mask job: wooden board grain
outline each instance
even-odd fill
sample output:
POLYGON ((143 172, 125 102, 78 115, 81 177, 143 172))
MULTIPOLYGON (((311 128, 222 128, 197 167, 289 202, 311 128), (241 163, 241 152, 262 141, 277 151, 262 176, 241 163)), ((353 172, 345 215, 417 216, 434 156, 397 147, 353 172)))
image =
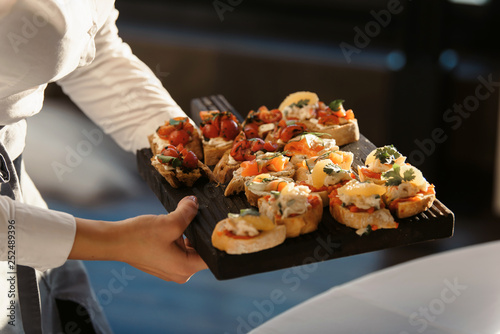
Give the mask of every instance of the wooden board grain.
MULTIPOLYGON (((150 164, 152 154, 149 148, 137 152, 138 171, 168 211, 173 211, 182 197, 195 194, 200 202, 199 212, 185 232, 185 234, 206 263, 216 278, 222 280, 338 258, 378 250, 453 236, 454 224, 454 214, 437 199, 430 209, 423 213, 406 219, 398 219, 399 229, 379 230, 363 236, 358 236, 354 230, 335 221, 328 212, 328 207, 324 209, 323 218, 316 231, 296 238, 289 238, 282 244, 274 248, 251 254, 229 255, 214 248, 211 243, 211 234, 217 222, 227 217, 227 213, 238 213, 240 209, 251 207, 243 194, 227 197, 223 196, 225 186, 218 186, 203 179, 198 180, 192 188, 172 188, 150 164)), ((364 165, 364 158, 376 147, 362 135, 359 141, 340 148, 354 153, 353 170, 357 170, 357 165, 364 165)), ((195 110, 219 109, 235 111, 222 96, 194 99, 191 107, 195 110), (207 100, 211 103, 209 108, 207 100)))

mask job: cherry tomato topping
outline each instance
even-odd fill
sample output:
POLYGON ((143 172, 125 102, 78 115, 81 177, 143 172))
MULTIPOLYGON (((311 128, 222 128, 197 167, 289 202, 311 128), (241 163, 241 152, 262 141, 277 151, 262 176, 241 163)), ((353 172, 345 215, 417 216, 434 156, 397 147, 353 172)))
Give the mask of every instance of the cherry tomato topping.
POLYGON ((239 132, 239 128, 237 123, 234 120, 228 119, 221 121, 221 129, 220 133, 222 137, 226 140, 232 140, 237 136, 239 132))
POLYGON ((184 130, 176 130, 172 132, 169 137, 169 141, 174 145, 176 146, 180 144, 186 145, 189 142, 190 138, 188 133, 184 130))
POLYGON ((330 116, 321 117, 319 118, 319 122, 320 124, 329 125, 336 125, 340 123, 338 117, 334 115, 328 115, 330 116))
POLYGON ((185 117, 176 117, 169 121, 169 124, 175 127, 175 129, 179 130, 183 129, 184 125, 187 121, 187 118, 185 117))
POLYGON ((287 142, 292 138, 298 135, 306 130, 306 128, 303 124, 299 124, 287 126, 282 132, 280 136, 280 138, 283 142, 287 142))
POLYGON ((190 134, 192 134, 194 130, 194 126, 189 122, 187 120, 184 124, 183 129, 189 133, 190 134))
POLYGON ((265 141, 259 138, 256 138, 251 141, 251 151, 255 153, 256 152, 263 149, 265 145, 265 141))
MULTIPOLYGON (((163 150, 162 150, 161 154, 165 156, 178 157, 179 155, 178 151, 174 148, 170 147, 168 147, 163 150)), ((173 145, 168 145, 171 146, 173 145)))
POLYGON ((247 124, 244 128, 244 132, 246 136, 248 139, 253 138, 255 138, 259 137, 258 128, 259 130, 259 125, 256 123, 250 123, 252 124, 247 124))
POLYGON ((202 132, 204 137, 209 138, 215 138, 219 136, 219 132, 217 128, 217 127, 212 124, 207 124, 202 127, 202 132))
POLYGON ((269 110, 267 108, 260 110, 260 112, 258 115, 259 119, 265 123, 275 123, 281 120, 282 118, 282 114, 280 110, 279 109, 275 109, 269 110))
POLYGON ((158 136, 162 139, 167 140, 169 139, 169 135, 175 130, 175 127, 170 125, 163 125, 165 126, 160 126, 157 130, 157 132, 158 136))
POLYGON ((242 141, 235 142, 235 143, 232 148, 230 153, 233 158, 238 161, 243 161, 244 159, 244 153, 249 147, 249 142, 245 140, 240 140, 242 141))
POLYGON ((193 169, 197 167, 198 165, 198 159, 195 154, 191 151, 187 151, 185 155, 183 151, 183 155, 182 166, 188 169, 193 169))
POLYGON ((278 145, 276 143, 266 142, 265 142, 264 146, 264 150, 266 150, 268 152, 274 152, 278 149, 278 145))

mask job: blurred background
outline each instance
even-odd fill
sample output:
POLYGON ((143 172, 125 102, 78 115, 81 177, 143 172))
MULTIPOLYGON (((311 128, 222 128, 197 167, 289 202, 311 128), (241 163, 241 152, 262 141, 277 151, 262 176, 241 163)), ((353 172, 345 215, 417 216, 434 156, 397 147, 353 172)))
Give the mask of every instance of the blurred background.
MULTIPOLYGON (((116 333, 230 333, 245 332, 262 322, 327 289, 393 264, 454 248, 500 238, 500 221, 496 216, 496 173, 498 118, 500 49, 498 45, 500 2, 491 0, 363 1, 201 0, 118 0, 116 5, 120 12, 118 23, 121 36, 153 71, 182 108, 189 113, 192 98, 222 93, 232 105, 243 114, 262 105, 275 108, 291 92, 302 90, 315 91, 325 103, 341 97, 355 113, 362 133, 378 146, 392 143, 436 185, 438 198, 456 214, 456 229, 454 238, 350 257, 319 264, 314 270, 298 273, 300 285, 295 291, 283 281, 284 270, 219 283, 208 270, 195 275, 189 283, 181 286, 151 277, 121 263, 88 262, 87 266, 98 297, 116 333), (268 312, 258 311, 273 289, 283 290, 286 299, 268 312), (110 293, 109 281, 123 271, 132 278, 124 283, 120 293, 110 293)), ((134 155, 122 152, 109 138, 91 148, 83 160, 63 173, 55 173, 55 166, 86 140, 84 131, 100 131, 61 92, 58 86, 50 84, 43 112, 29 120, 30 132, 25 156, 28 171, 52 208, 69 212, 81 217, 116 220, 145 213, 163 213, 164 209, 137 174, 134 155)))

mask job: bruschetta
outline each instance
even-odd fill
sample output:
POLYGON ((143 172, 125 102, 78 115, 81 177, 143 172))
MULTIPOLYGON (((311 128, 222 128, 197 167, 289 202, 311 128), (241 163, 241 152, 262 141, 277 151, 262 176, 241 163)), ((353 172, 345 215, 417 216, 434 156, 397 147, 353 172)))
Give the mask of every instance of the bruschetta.
POLYGON ((267 216, 278 225, 284 225, 286 228, 286 237, 296 237, 302 234, 310 233, 316 230, 322 218, 323 208, 321 197, 316 194, 312 194, 308 187, 296 185, 292 183, 287 185, 280 191, 274 191, 269 195, 259 198, 258 202, 259 212, 267 216))
POLYGON ((360 182, 356 180, 351 180, 343 186, 332 191, 329 196, 330 198, 329 209, 331 214, 338 222, 355 229, 357 234, 361 235, 368 231, 372 231, 378 229, 388 229, 397 228, 398 224, 394 219, 389 210, 385 208, 382 198, 386 191, 385 186, 380 185, 370 182, 360 182))
POLYGON ((203 151, 206 165, 212 166, 217 164, 226 151, 232 147, 233 141, 242 129, 236 117, 232 113, 225 111, 201 111, 200 114, 201 122, 200 126, 203 136, 203 151))
POLYGON ((271 248, 283 243, 286 238, 286 230, 285 226, 277 225, 270 219, 266 216, 253 209, 244 209, 238 214, 229 214, 227 218, 217 223, 213 231, 211 240, 214 247, 229 254, 241 254, 252 253, 271 248))
POLYGON ((199 130, 190 122, 188 117, 176 117, 165 122, 165 124, 158 127, 154 134, 148 135, 148 138, 153 155, 159 154, 169 145, 177 146, 181 144, 189 150, 194 152, 198 159, 203 159, 203 152, 199 130))
POLYGON ((370 181, 380 185, 385 184, 385 180, 382 179, 382 173, 389 171, 395 162, 400 165, 404 164, 406 157, 401 154, 393 145, 385 145, 387 146, 380 147, 370 152, 365 161, 365 166, 358 166, 358 173, 360 181, 370 181))
POLYGON ((216 180, 209 168, 199 160, 193 152, 183 148, 181 144, 177 147, 169 144, 161 153, 156 155, 151 158, 151 164, 167 181, 174 189, 184 185, 190 187, 203 175, 209 178, 211 181, 216 182, 216 180))
POLYGON ((383 197, 384 201, 391 212, 398 218, 404 218, 412 216, 427 210, 431 207, 435 199, 435 193, 434 186, 428 183, 420 171, 415 167, 408 164, 400 165, 394 163, 392 169, 382 174, 382 178, 385 182, 387 190, 383 197))

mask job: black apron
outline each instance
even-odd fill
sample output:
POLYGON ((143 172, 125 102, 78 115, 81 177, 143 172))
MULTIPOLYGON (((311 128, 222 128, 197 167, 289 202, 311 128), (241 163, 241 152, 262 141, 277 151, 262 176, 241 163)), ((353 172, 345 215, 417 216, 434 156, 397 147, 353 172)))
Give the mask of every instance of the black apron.
MULTIPOLYGON (((25 333, 30 334, 42 334, 41 323, 41 319, 40 302, 35 270, 32 268, 16 264, 16 271, 19 301, 23 326, 25 333)), ((20 198, 20 181, 22 158, 22 154, 12 162, 2 142, 0 143, 0 169, 1 195, 8 196, 15 200, 20 198)))

